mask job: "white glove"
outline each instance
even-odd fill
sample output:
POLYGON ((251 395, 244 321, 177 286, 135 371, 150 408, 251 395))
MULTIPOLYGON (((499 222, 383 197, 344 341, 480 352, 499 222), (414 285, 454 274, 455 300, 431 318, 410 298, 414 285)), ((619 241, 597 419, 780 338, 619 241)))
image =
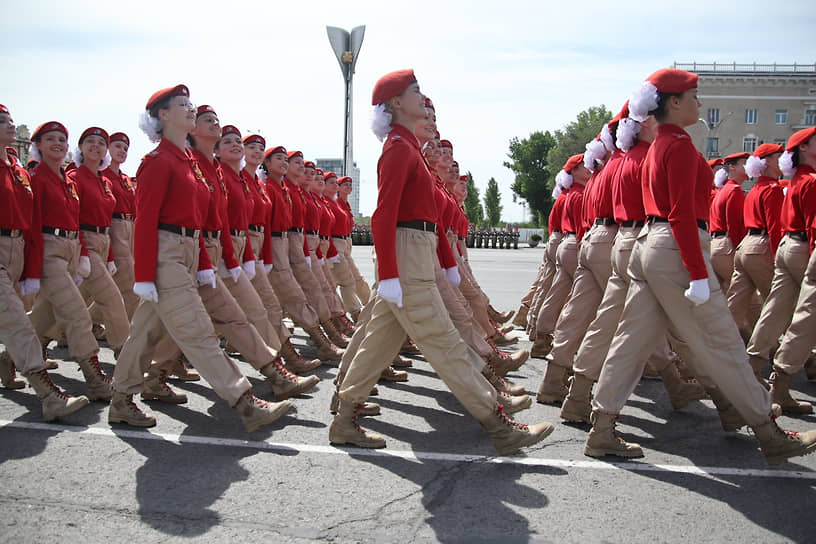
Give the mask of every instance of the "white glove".
POLYGON ((305 256, 306 265, 311 266, 311 260, 310 256, 305 256))
POLYGON ((403 306, 402 300, 403 296, 401 285, 398 278, 390 278, 392 279, 381 280, 379 281, 377 293, 387 301, 395 304, 398 308, 402 308, 403 306))
POLYGON ((231 277, 235 283, 237 283, 242 271, 241 265, 228 270, 231 277))
POLYGON ((77 272, 83 279, 88 277, 91 272, 91 266, 90 261, 88 256, 81 256, 79 262, 77 269, 77 272))
POLYGON ((158 303, 158 295, 155 283, 153 282, 135 282, 133 288, 133 292, 142 300, 146 302, 151 302, 158 303))
POLYGON ((200 270, 196 273, 196 279, 197 285, 201 286, 205 285, 209 285, 213 288, 217 287, 216 286, 216 280, 215 271, 212 269, 206 269, 200 270))
POLYGON ((117 267, 114 261, 108 261, 107 264, 107 268, 111 276, 115 275, 117 271, 117 267))
POLYGON ((40 278, 29 278, 23 280, 19 282, 20 292, 23 296, 27 295, 36 294, 40 289, 40 278))
POLYGON ((319 258, 318 260, 319 264, 323 265, 325 262, 325 258, 319 258))
POLYGON ((250 281, 255 277, 256 273, 256 264, 254 260, 252 261, 245 262, 242 264, 242 268, 245 274, 250 281))
POLYGON ((339 263, 340 261, 340 257, 339 255, 335 255, 335 256, 329 258, 329 261, 332 263, 339 263))
POLYGON ((269 272, 273 269, 273 264, 271 263, 268 264, 266 263, 263 264, 265 274, 267 274, 268 276, 269 272))
POLYGON ((458 287, 461 281, 461 278, 458 271, 458 267, 456 266, 450 268, 444 269, 445 274, 450 284, 454 287, 458 287))
POLYGON ((84 279, 81 275, 77 274, 75 276, 74 274, 73 280, 76 286, 78 287, 83 283, 84 279))
POLYGON ((707 278, 705 279, 694 280, 690 281, 689 288, 684 293, 685 297, 696 305, 704 304, 710 298, 710 291, 707 278))

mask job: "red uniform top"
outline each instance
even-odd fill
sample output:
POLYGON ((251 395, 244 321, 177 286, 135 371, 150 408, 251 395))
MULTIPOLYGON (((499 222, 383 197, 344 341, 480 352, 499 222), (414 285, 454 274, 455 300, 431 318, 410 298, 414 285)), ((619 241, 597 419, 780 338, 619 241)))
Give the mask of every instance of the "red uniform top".
POLYGON ((308 231, 316 232, 320 230, 321 217, 322 213, 322 202, 319 202, 316 196, 310 192, 303 191, 304 208, 305 212, 304 217, 304 229, 308 231))
POLYGON ((791 232, 806 231, 812 252, 816 240, 816 230, 814 230, 814 218, 816 214, 816 170, 807 165, 799 165, 792 178, 782 209, 781 223, 783 232, 791 232))
POLYGON ((134 227, 134 240, 135 282, 151 282, 155 280, 158 251, 158 224, 162 223, 200 230, 204 226, 210 199, 210 189, 197 162, 187 149, 183 150, 163 138, 156 149, 144 157, 137 173, 138 185, 136 195, 136 215, 134 227))
POLYGON ((253 199, 253 203, 252 214, 249 221, 250 225, 264 228, 263 243, 260 258, 266 264, 272 264, 271 236, 269 235, 272 204, 267 193, 264 183, 259 180, 255 174, 243 169, 241 173, 253 199))
POLYGON ((612 218, 614 215, 612 189, 615 177, 617 177, 625 155, 622 151, 616 149, 608 160, 598 176, 590 193, 584 195, 584 210, 588 214, 585 218, 590 226, 596 218, 612 218))
POLYGON ((780 225, 780 214, 784 196, 782 188, 773 177, 760 176, 755 184, 745 197, 744 206, 744 222, 746 229, 765 229, 768 233, 772 254, 775 255, 782 233, 780 225))
POLYGON ((305 228, 305 204, 303 190, 286 177, 284 182, 291 196, 291 206, 292 210, 291 219, 291 228, 305 228))
POLYGON ((334 207, 335 203, 324 195, 319 198, 322 205, 321 212, 321 222, 319 232, 321 238, 328 237, 329 247, 325 256, 329 258, 336 256, 338 252, 334 244, 332 237, 334 226, 336 222, 334 207))
POLYGON ((34 196, 28 172, 18 164, 15 158, 8 154, 9 163, 0 162, 0 228, 15 230, 27 230, 31 228, 34 209, 34 196))
POLYGON ((650 143, 645 141, 640 141, 626 153, 616 176, 613 176, 612 191, 614 219, 619 223, 626 221, 645 221, 645 215, 641 185, 643 167, 650 143))
POLYGON ((548 220, 548 230, 550 237, 554 231, 562 232, 562 214, 568 191, 568 189, 563 189, 562 191, 556 199, 550 212, 548 220))
POLYGON ((703 156, 696 150, 688 133, 676 125, 665 124, 658 127, 658 133, 648 152, 643 170, 643 197, 645 213, 649 216, 667 218, 680 251, 681 258, 690 275, 691 280, 703 279, 708 277, 699 239, 697 220, 708 221, 711 190, 713 175, 703 156))
POLYGON ((590 204, 592 199, 592 193, 597 185, 597 181, 605 167, 604 168, 596 169, 592 174, 586 184, 581 199, 581 212, 582 226, 584 227, 584 231, 590 228, 594 220, 593 212, 590 208, 590 204))
MULTIPOLYGON (((228 165, 222 165, 222 171, 227 189, 227 209, 229 228, 235 230, 248 230, 254 207, 254 200, 247 183, 243 176, 228 165)), ((247 234, 245 234, 246 242, 242 262, 254 261, 255 257, 247 234)))
POLYGON ((437 236, 437 256, 441 266, 444 269, 451 268, 457 265, 450 243, 447 238, 446 232, 451 225, 454 211, 452 203, 445 188, 439 181, 434 184, 434 200, 438 211, 437 228, 436 234, 437 236))
POLYGON ((292 219, 292 199, 288 189, 282 181, 268 178, 266 182, 267 195, 269 196, 271 206, 270 217, 270 227, 272 232, 286 232, 293 226, 292 219))
POLYGON ((116 204, 112 213, 127 214, 135 215, 135 201, 136 187, 131 178, 120 171, 116 173, 108 166, 102 173, 111 183, 111 188, 116 199, 116 204))
POLYGON ((745 195, 740 186, 735 180, 728 179, 712 201, 709 215, 710 219, 709 232, 727 232, 730 239, 735 247, 739 244, 745 235, 744 212, 745 195))
POLYGON ((579 243, 582 238, 585 231, 585 226, 582 207, 585 186, 575 181, 570 188, 570 190, 566 197, 562 217, 561 230, 565 233, 575 233, 579 243))
MULTIPOLYGON (((228 204, 228 196, 226 184, 220 163, 211 156, 207 156, 198 150, 193 150, 192 154, 198 163, 210 190, 210 200, 207 215, 204 223, 203 230, 210 231, 220 231, 220 238, 222 249, 222 258, 228 270, 240 266, 234 252, 234 246, 229 231, 228 204)), ((202 246, 199 265, 199 270, 203 270, 216 267, 219 263, 211 263, 208 255, 202 246)))
MULTIPOLYGON (((99 172, 94 173, 86 165, 82 165, 66 174, 67 178, 75 181, 80 198, 80 204, 79 221, 80 225, 84 225, 100 227, 109 227, 116 201, 110 180, 99 172)), ((110 244, 107 260, 112 262, 113 258, 112 247, 110 244)), ((83 233, 81 229, 79 235, 84 247, 83 233)))
POLYGON ((405 127, 395 123, 384 145, 381 157, 378 161, 378 204, 371 220, 371 229, 377 257, 378 275, 380 281, 399 277, 395 248, 397 222, 420 220, 430 222, 439 221, 439 214, 434 197, 434 182, 421 154, 418 139, 405 127))
POLYGON ((352 231, 354 227, 354 218, 352 210, 350 205, 347 200, 338 197, 336 201, 340 210, 344 213, 345 217, 345 235, 348 236, 352 231))
POLYGON ((331 211, 334 217, 334 220, 332 224, 330 236, 335 236, 342 237, 347 235, 347 227, 346 229, 347 218, 344 210, 342 210, 338 201, 327 199, 331 211))

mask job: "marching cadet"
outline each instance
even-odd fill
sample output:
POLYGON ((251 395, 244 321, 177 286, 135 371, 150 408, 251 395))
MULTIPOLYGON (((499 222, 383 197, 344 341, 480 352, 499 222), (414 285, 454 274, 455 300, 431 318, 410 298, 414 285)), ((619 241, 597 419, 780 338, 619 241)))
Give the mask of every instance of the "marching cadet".
POLYGON ((711 262, 723 293, 727 293, 734 270, 734 257, 735 249, 740 243, 745 235, 744 216, 744 207, 745 195, 740 185, 748 178, 745 171, 745 163, 750 154, 745 152, 730 155, 724 158, 724 167, 721 171, 727 173, 727 178, 715 195, 712 201, 710 210, 711 262))
POLYGON ((381 436, 364 431, 357 422, 359 410, 384 369, 398 352, 407 332, 457 398, 491 435, 499 454, 509 454, 542 440, 552 432, 553 426, 545 422, 530 427, 512 421, 497 402, 497 393, 470 362, 465 345, 449 318, 435 285, 434 270, 437 238, 435 221, 438 213, 433 196, 433 179, 422 158, 414 130, 415 124, 425 117, 425 102, 412 70, 400 70, 380 78, 373 91, 372 103, 375 107, 374 132, 381 139, 387 138, 378 166, 378 205, 372 217, 372 233, 375 239, 378 286, 365 336, 354 356, 340 390, 338 411, 330 426, 329 441, 335 444, 350 444, 372 448, 385 447, 385 440, 381 436))
POLYGON ((43 420, 48 421, 74 413, 89 403, 86 396, 70 397, 52 382, 47 370, 40 341, 15 290, 18 280, 21 294, 36 294, 41 288, 40 271, 36 265, 42 263, 42 255, 36 256, 30 254, 37 246, 28 243, 33 225, 40 226, 34 217, 41 212, 35 204, 35 197, 28 173, 5 148, 16 140, 16 127, 9 111, 4 105, 0 105, 0 339, 6 348, 0 356, 0 380, 5 389, 19 389, 26 384, 16 378, 15 365, 19 368, 37 394, 42 406, 43 420))
MULTIPOLYGON (((346 241, 344 245, 344 255, 350 271, 355 280, 355 287, 359 300, 365 303, 370 299, 371 293, 370 287, 361 274, 352 256, 352 240, 350 235, 354 227, 354 217, 348 198, 353 189, 353 179, 348 176, 342 176, 338 181, 338 191, 336 201, 339 207, 345 214, 347 218, 347 226, 346 241)), ((335 237, 335 244, 337 240, 335 237)))
POLYGON ((697 75, 676 69, 662 69, 651 75, 630 99, 630 110, 636 120, 653 114, 659 123, 658 134, 648 152, 643 174, 644 206, 648 219, 635 244, 629 265, 632 278, 621 320, 603 367, 593 401, 592 426, 583 451, 588 456, 616 455, 626 457, 643 456, 640 446, 627 443, 615 435, 615 423, 621 409, 641 377, 646 358, 668 329, 679 339, 688 339, 697 374, 716 385, 754 432, 769 465, 781 463, 787 458, 808 453, 816 447, 816 431, 788 434, 778 427, 772 415, 770 395, 755 379, 747 362, 747 354, 739 348, 741 340, 708 258, 709 240, 707 224, 710 202, 711 171, 683 128, 697 123, 700 104, 697 98, 697 75))
POLYGON ((359 315, 363 305, 368 300, 361 300, 357 293, 356 282, 346 255, 346 246, 352 244, 349 235, 354 223, 340 206, 338 199, 339 184, 338 176, 333 172, 324 172, 325 189, 324 198, 327 203, 327 207, 333 218, 329 235, 331 246, 335 248, 336 254, 327 257, 332 278, 339 288, 340 295, 345 309, 355 322, 359 320, 359 315))

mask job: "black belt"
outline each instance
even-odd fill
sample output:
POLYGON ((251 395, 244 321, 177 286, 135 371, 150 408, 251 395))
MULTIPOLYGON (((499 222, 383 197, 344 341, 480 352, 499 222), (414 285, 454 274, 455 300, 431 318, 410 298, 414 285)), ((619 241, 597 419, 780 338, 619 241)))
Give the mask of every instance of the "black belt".
POLYGON ((332 238, 342 239, 346 239, 350 238, 350 235, 343 236, 333 235, 332 234, 332 238))
POLYGON ((463 237, 458 237, 458 240, 464 240, 467 238, 463 237))
POLYGON ((78 235, 78 231, 74 231, 58 228, 44 226, 42 228, 42 232, 69 239, 75 239, 78 235))
POLYGON ((109 227, 102 227, 84 224, 80 224, 80 229, 83 230, 93 232, 100 234, 107 234, 109 231, 109 227))
POLYGON ((269 231, 268 234, 273 237, 277 237, 282 238, 284 233, 280 231, 269 231))
POLYGON ((786 234, 790 237, 797 240, 804 242, 808 242, 808 236, 806 231, 793 231, 791 232, 787 232, 786 234))
POLYGON ((113 213, 111 217, 124 220, 133 220, 135 216, 133 215, 135 214, 127 213, 113 213))
POLYGON ((210 231, 206 230, 202 230, 201 233, 205 238, 216 239, 220 238, 220 230, 212 230, 210 231))
POLYGON ((191 229, 186 227, 169 224, 162 223, 158 223, 158 229, 189 237, 194 238, 198 238, 201 232, 199 229, 191 229))
POLYGON ((260 225, 254 225, 250 224, 248 227, 250 231, 252 231, 262 233, 265 231, 265 227, 260 225))
POLYGON ((232 236, 241 237, 246 236, 247 231, 246 230, 242 230, 230 229, 230 233, 232 236))
POLYGON ((765 235, 768 233, 766 229, 750 228, 748 230, 748 234, 751 235, 765 235))
POLYGON ((728 235, 727 231, 714 231, 712 232, 711 233, 711 237, 714 238, 724 237, 728 235))
POLYGON ((614 218, 612 217, 606 217, 602 218, 597 218, 593 221, 595 225, 610 226, 617 224, 614 218))
POLYGON ((624 221, 620 223, 621 227, 627 228, 632 227, 638 228, 644 226, 645 222, 641 220, 627 220, 629 221, 624 221))
POLYGON ((0 236, 13 237, 13 238, 22 236, 23 230, 21 229, 0 229, 0 236))
POLYGON ((316 230, 304 230, 305 234, 310 235, 318 235, 320 231, 316 230))
POLYGON ((320 240, 330 240, 331 237, 329 236, 325 236, 321 235, 319 236, 320 240))
POLYGON ((288 229, 288 232, 293 232, 302 233, 304 229, 302 228, 297 227, 293 227, 293 228, 288 229))
POLYGON ((429 232, 436 232, 437 227, 435 223, 430 222, 421 220, 415 220, 411 221, 397 221, 397 227, 408 228, 429 232))
POLYGON ((562 233, 562 230, 558 229, 553 229, 552 233, 554 234, 558 233, 562 233))
MULTIPOLYGON (((655 223, 668 223, 668 219, 666 218, 654 216, 649 216, 647 220, 650 224, 655 223)), ((698 228, 704 230, 708 231, 708 223, 703 220, 697 219, 696 221, 698 228)))
POLYGON ((567 231, 566 230, 565 235, 577 235, 577 233, 575 232, 569 231, 567 231))

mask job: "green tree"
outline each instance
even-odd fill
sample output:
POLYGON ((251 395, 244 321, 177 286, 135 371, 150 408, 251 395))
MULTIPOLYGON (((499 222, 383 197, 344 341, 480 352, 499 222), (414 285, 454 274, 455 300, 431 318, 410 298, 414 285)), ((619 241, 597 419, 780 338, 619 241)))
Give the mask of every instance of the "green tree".
POLYGON ((478 188, 475 185, 471 172, 468 170, 467 177, 467 196, 464 202, 465 209, 469 222, 475 226, 481 225, 484 221, 484 211, 480 201, 478 188))
POLYGON ((605 123, 612 119, 612 113, 602 105, 596 107, 592 107, 579 113, 575 121, 571 122, 561 130, 556 130, 554 135, 555 139, 555 146, 549 150, 546 161, 553 180, 558 171, 566 162, 570 156, 584 152, 586 144, 597 136, 605 123))
POLYGON ((556 144, 555 137, 549 132, 536 131, 530 134, 529 138, 520 139, 515 137, 510 140, 508 157, 512 160, 506 161, 502 164, 514 172, 515 178, 512 188, 515 202, 516 196, 526 200, 529 204, 535 225, 541 225, 548 215, 553 204, 551 193, 552 184, 551 180, 554 176, 547 167, 547 158, 550 151, 556 144))
POLYGON ((488 227, 498 226, 501 220, 502 205, 501 204, 501 197, 497 183, 495 179, 491 177, 487 185, 484 198, 484 205, 487 223, 488 227))

